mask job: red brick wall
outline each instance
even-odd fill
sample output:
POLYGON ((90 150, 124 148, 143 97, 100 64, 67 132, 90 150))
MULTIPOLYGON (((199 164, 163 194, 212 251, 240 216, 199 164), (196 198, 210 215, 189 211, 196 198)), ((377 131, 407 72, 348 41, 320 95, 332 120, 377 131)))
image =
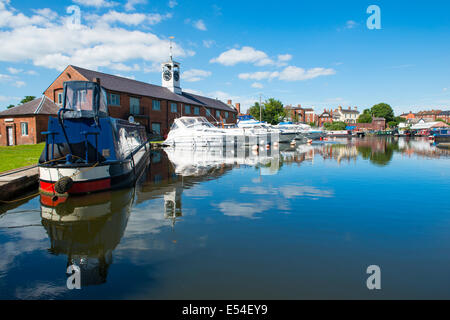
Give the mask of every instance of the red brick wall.
POLYGON ((89 80, 91 81, 94 79, 87 79, 70 66, 68 66, 58 77, 50 86, 46 91, 45 89, 44 95, 48 97, 48 98, 56 103, 58 103, 58 93, 62 93, 63 91, 63 83, 67 81, 85 81, 89 80))
POLYGON ((33 144, 37 143, 36 134, 37 130, 36 125, 35 116, 19 116, 14 117, 5 117, 0 119, 0 131, 1 135, 0 140, 0 146, 7 146, 7 127, 13 127, 13 135, 14 145, 20 145, 33 144), (21 123, 23 122, 28 123, 28 135, 22 135, 21 128, 21 123), (5 119, 14 119, 10 122, 5 122, 5 119))

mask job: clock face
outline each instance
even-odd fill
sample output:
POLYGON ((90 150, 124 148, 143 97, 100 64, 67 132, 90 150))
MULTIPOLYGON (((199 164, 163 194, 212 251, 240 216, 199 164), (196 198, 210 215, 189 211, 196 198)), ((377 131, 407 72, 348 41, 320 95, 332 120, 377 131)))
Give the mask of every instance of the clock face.
POLYGON ((165 81, 170 81, 172 76, 170 71, 169 70, 165 70, 167 71, 164 71, 163 76, 165 81))
POLYGON ((174 79, 175 81, 179 81, 179 73, 180 72, 176 71, 174 73, 174 79))

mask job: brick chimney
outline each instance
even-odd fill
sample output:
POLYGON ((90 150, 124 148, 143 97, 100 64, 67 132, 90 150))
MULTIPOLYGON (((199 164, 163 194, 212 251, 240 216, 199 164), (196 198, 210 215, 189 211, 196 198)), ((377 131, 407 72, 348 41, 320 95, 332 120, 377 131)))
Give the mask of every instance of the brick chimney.
POLYGON ((240 103, 236 103, 236 107, 238 114, 241 114, 240 109, 240 103))
POLYGON ((227 103, 228 105, 232 105, 232 100, 228 100, 227 103))

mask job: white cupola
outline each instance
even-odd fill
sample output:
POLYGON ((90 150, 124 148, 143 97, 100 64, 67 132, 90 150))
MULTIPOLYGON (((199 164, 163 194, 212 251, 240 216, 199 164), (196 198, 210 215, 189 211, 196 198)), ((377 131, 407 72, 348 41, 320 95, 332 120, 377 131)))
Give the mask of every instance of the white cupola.
POLYGON ((172 56, 172 54, 169 61, 162 64, 162 86, 167 88, 171 91, 177 94, 182 94, 182 92, 180 84, 180 63, 173 61, 172 56))

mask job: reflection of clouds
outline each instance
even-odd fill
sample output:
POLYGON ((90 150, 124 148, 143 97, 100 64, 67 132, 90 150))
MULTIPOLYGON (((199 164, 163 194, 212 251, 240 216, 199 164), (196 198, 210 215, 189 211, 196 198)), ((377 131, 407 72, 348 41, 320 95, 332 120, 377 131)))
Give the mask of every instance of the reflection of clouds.
POLYGON ((322 190, 312 186, 300 186, 291 185, 285 186, 279 188, 280 193, 287 199, 291 199, 297 197, 301 197, 322 198, 329 198, 334 197, 334 191, 330 190, 322 190))
POLYGON ((16 299, 31 299, 35 300, 42 299, 51 299, 56 298, 60 295, 68 290, 66 286, 55 286, 50 283, 38 283, 33 286, 26 288, 20 288, 20 287, 16 289, 16 299))
POLYGON ((2 216, 0 223, 0 234, 14 240, 0 244, 0 279, 10 269, 14 267, 14 260, 19 256, 44 248, 48 245, 48 238, 45 229, 41 227, 41 222, 40 215, 37 211, 21 212, 15 212, 14 211, 2 216), (8 228, 10 227, 27 226, 30 225, 38 225, 34 226, 19 228, 8 228))
POLYGON ((252 187, 244 186, 240 188, 240 192, 242 193, 260 195, 280 195, 287 199, 292 199, 296 197, 306 197, 315 199, 318 198, 329 198, 334 197, 334 190, 322 190, 318 188, 313 186, 295 185, 286 185, 278 188, 272 187, 264 187, 260 186, 252 187))
POLYGON ((252 187, 244 186, 240 188, 240 193, 254 194, 257 195, 272 195, 277 194, 277 191, 275 190, 277 189, 260 186, 252 187))
POLYGON ((255 219, 254 215, 268 210, 272 206, 271 202, 263 200, 256 203, 243 203, 230 200, 221 202, 216 205, 223 214, 227 216, 238 216, 247 218, 251 219, 255 219))
POLYGON ((196 186, 195 188, 185 189, 183 192, 184 195, 188 197, 195 198, 204 198, 211 197, 213 194, 211 190, 204 189, 203 187, 196 186))

